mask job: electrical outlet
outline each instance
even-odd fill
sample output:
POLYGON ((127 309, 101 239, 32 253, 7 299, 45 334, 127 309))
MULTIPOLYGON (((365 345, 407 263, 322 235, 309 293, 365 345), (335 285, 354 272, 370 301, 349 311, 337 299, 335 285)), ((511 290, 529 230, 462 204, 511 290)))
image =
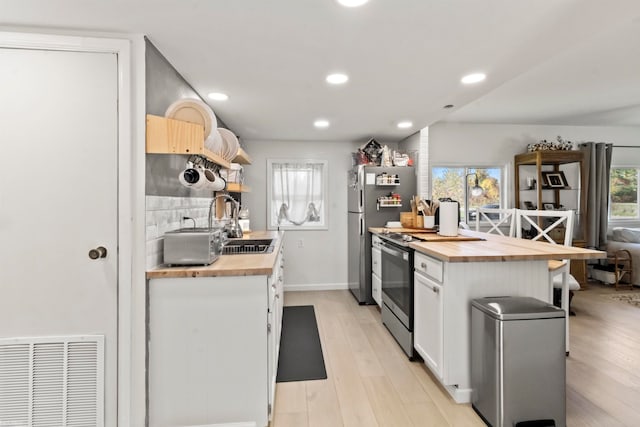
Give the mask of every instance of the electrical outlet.
POLYGON ((303 240, 301 239, 300 238, 297 242, 297 247, 299 248, 303 248, 304 246, 303 240))

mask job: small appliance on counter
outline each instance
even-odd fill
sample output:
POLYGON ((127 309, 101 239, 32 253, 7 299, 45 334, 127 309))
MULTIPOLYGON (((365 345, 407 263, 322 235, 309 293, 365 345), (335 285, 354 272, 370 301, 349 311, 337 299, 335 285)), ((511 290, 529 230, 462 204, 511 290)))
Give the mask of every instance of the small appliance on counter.
POLYGON ((444 236, 455 236, 458 234, 459 218, 459 204, 456 202, 441 202, 439 209, 439 229, 438 234, 444 236))
POLYGON ((183 228, 176 230, 170 231, 164 234, 164 263, 168 265, 209 265, 216 261, 222 252, 223 240, 222 228, 183 228))
POLYGON ((456 228, 456 232, 460 221, 460 215, 459 202, 455 201, 450 198, 440 198, 438 207, 435 212, 435 223, 440 229, 442 225, 442 221, 441 214, 443 213, 442 206, 443 203, 455 203, 456 207, 453 209, 451 209, 452 205, 448 205, 449 207, 447 210, 448 217, 445 221, 449 223, 455 222, 456 228))

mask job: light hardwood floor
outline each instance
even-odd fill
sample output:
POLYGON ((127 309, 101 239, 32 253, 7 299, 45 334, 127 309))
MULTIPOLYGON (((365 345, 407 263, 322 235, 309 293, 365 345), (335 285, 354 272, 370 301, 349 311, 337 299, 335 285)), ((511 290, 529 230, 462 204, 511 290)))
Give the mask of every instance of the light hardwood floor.
MULTIPOLYGON (((323 291, 319 292, 285 292, 285 305, 314 305, 328 374, 328 380, 278 383, 272 427, 337 427, 341 426, 386 427, 485 426, 469 405, 456 404, 440 386, 422 363, 410 362, 381 323, 379 311, 375 306, 359 306, 348 291, 323 291)), ((574 296, 573 307, 578 316, 571 317, 571 354, 567 361, 567 426, 640 426, 640 309, 627 303, 611 300, 607 295, 616 291, 597 285, 592 285, 574 296)))

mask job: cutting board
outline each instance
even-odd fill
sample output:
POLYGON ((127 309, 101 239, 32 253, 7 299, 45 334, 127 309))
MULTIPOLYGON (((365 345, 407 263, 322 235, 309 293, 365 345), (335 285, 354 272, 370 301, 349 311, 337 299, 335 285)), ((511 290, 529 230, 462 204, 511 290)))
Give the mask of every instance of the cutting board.
POLYGON ((459 235, 457 236, 443 236, 433 233, 425 232, 427 233, 411 233, 410 235, 415 238, 427 242, 437 242, 460 241, 479 241, 486 240, 478 237, 464 236, 459 235))
POLYGON ((387 229, 390 232, 395 232, 407 234, 417 233, 422 234, 434 233, 434 234, 438 231, 435 229, 416 228, 410 227, 411 228, 405 227, 400 228, 390 227, 382 227, 381 230, 387 229))
POLYGON ((405 231, 403 232, 408 233, 412 235, 420 235, 424 234, 425 235, 429 235, 437 233, 437 229, 435 228, 431 229, 425 228, 412 228, 405 231))

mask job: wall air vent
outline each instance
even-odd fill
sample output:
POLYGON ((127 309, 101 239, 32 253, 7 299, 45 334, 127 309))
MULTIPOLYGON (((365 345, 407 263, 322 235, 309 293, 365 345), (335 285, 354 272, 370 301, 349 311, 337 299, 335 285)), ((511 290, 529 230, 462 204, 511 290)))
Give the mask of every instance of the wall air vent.
POLYGON ((104 335, 88 335, 81 336, 12 338, 0 339, 0 425, 37 427, 52 426, 68 427, 85 426, 104 426, 104 335))

